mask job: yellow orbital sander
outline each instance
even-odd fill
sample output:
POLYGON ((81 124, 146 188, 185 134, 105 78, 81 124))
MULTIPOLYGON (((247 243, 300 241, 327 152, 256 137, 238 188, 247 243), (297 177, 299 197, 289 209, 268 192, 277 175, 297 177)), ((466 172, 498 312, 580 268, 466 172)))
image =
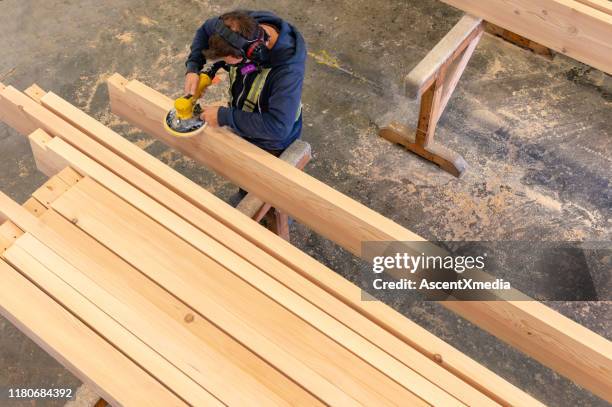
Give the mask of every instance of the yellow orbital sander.
POLYGON ((176 137, 191 137, 198 133, 206 124, 200 117, 202 110, 198 102, 199 98, 207 87, 211 85, 217 72, 225 63, 221 62, 213 65, 205 71, 200 73, 198 86, 195 94, 190 94, 176 99, 174 103, 174 108, 169 111, 164 120, 164 126, 167 132, 176 137))

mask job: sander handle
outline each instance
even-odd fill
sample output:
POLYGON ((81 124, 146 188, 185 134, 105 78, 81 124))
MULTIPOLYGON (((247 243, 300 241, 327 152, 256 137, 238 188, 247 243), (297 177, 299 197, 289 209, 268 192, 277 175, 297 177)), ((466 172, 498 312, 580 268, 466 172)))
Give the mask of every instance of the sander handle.
POLYGON ((226 66, 226 63, 223 61, 218 61, 210 66, 208 69, 200 73, 200 79, 196 93, 196 94, 192 95, 194 102, 198 100, 202 94, 205 89, 212 84, 213 79, 215 78, 217 72, 222 68, 226 66))
POLYGON ((214 78, 219 69, 220 69, 226 65, 224 61, 219 61, 209 67, 206 71, 202 71, 199 75, 199 83, 195 94, 189 94, 175 100, 174 106, 177 118, 183 120, 191 119, 194 114, 194 108, 197 102, 206 88, 211 85, 214 78))

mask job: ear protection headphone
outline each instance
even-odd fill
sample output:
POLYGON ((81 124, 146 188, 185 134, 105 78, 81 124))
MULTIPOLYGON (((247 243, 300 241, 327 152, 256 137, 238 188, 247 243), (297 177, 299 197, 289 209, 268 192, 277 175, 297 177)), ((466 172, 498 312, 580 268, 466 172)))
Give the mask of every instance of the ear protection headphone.
POLYGON ((231 30, 226 26, 220 17, 215 24, 215 32, 219 35, 232 46, 240 51, 243 57, 252 61, 258 64, 263 64, 269 60, 269 50, 265 43, 268 39, 268 35, 262 27, 258 26, 257 31, 253 39, 247 39, 240 34, 231 30))

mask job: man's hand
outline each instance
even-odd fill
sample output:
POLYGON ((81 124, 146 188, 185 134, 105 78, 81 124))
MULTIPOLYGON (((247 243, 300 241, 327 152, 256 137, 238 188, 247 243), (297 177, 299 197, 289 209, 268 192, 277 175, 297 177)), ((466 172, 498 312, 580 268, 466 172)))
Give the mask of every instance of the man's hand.
POLYGON ((197 73, 191 72, 186 74, 185 78, 185 82, 184 89, 185 95, 194 95, 196 92, 198 87, 199 81, 199 74, 197 73))
POLYGON ((219 126, 218 119, 218 113, 220 106, 203 106, 202 109, 202 113, 199 117, 206 122, 210 126, 214 127, 218 127, 219 126))

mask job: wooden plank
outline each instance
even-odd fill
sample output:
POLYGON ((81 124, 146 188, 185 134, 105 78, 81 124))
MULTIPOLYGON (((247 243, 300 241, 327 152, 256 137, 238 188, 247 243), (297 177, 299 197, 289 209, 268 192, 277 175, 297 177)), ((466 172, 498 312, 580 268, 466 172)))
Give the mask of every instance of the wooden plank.
POLYGON ((493 302, 475 301, 457 302, 449 301, 447 306, 450 310, 470 308, 469 315, 484 329, 503 339, 517 349, 537 355, 536 359, 545 365, 554 367, 555 372, 570 378, 576 383, 607 401, 612 401, 612 342, 556 312, 537 301, 511 301, 493 302))
MULTIPOLYGON (((415 366, 421 374, 462 399, 477 401, 482 405, 490 403, 487 399, 433 363, 362 316, 356 313, 345 305, 270 257, 253 246, 247 240, 235 238, 230 240, 232 245, 247 250, 252 259, 265 268, 267 272, 314 303, 373 342, 387 350, 388 353, 401 360, 408 366, 415 366)), ((60 155, 83 173, 91 174, 106 185, 112 186, 112 190, 139 208, 145 213, 156 213, 156 219, 170 229, 204 251, 209 247, 217 256, 222 255, 217 260, 223 263, 223 255, 230 256, 231 252, 198 231, 186 225, 181 229, 177 229, 177 225, 181 223, 179 218, 139 193, 131 186, 74 150, 58 139, 54 139, 49 145, 48 152, 54 152, 60 155)), ((201 224, 206 226, 208 232, 217 232, 225 236, 233 234, 230 230, 222 228, 214 219, 206 219, 194 212, 193 217, 197 220, 202 219, 201 224)), ((253 280, 260 272, 247 263, 240 262, 231 267, 242 271, 243 278, 253 280)), ((340 335, 345 328, 341 327, 336 335, 340 335)), ((343 343, 347 341, 345 334, 342 338, 343 343)), ((275 283, 268 279, 267 284, 275 283)), ((276 285, 277 289, 283 288, 276 285)))
POLYGON ((39 217, 40 216, 46 211, 46 207, 39 201, 35 198, 29 198, 23 205, 27 210, 35 216, 39 217))
MULTIPOLYGON (((380 215, 370 217, 372 211, 343 195, 280 161, 262 154, 258 149, 226 131, 206 128, 203 137, 187 140, 171 140, 174 145, 185 143, 184 152, 227 176, 231 171, 233 183, 237 179, 248 180, 249 185, 244 186, 275 206, 284 209, 291 207, 287 212, 295 217, 295 208, 303 209, 302 216, 310 220, 302 223, 311 226, 314 219, 324 218, 328 226, 333 225, 337 229, 326 234, 320 227, 319 232, 356 254, 361 254, 357 244, 367 240, 402 241, 412 241, 423 239, 380 215), (346 216, 333 217, 337 209, 341 215, 346 209, 352 213, 346 216), (334 240, 339 230, 347 234, 334 240), (384 218, 386 222, 376 223, 378 217, 384 218), (277 205, 282 201, 287 205, 277 205), (346 230, 347 224, 353 226, 346 230)), ((112 109, 133 123, 163 140, 169 138, 159 123, 172 102, 168 98, 136 81, 123 82, 119 76, 114 76, 109 81, 112 109)), ((558 318, 542 322, 547 324, 543 337, 537 338, 532 336, 522 343, 520 350, 540 361, 539 349, 544 342, 553 347, 566 333, 554 324, 567 319, 557 313, 558 318)), ((589 346, 584 346, 578 353, 566 354, 560 347, 554 360, 540 360, 552 368, 569 364, 584 365, 586 360, 599 358, 589 346)), ((377 314, 377 322, 405 340, 417 340, 409 344, 421 350, 432 349, 418 334, 409 339, 406 334, 394 328, 406 322, 396 320, 391 324, 384 323, 386 316, 377 314)), ((465 370, 465 365, 471 362, 460 357, 448 368, 476 387, 479 383, 471 378, 473 373, 465 370)), ((480 326, 479 317, 469 318, 474 309, 465 303, 454 303, 453 311, 480 326)), ((499 321, 509 321, 505 314, 508 310, 494 302, 489 305, 492 310, 499 309, 499 315, 493 319, 499 321)), ((491 333, 508 342, 512 341, 511 325, 506 330, 491 333)), ((589 379, 571 372, 568 377, 590 389, 589 379)), ((514 319, 518 320, 531 318, 526 309, 514 308, 514 319)), ((266 247, 280 259, 291 263, 286 254, 280 254, 277 250, 266 247)), ((482 326, 493 326, 484 320, 482 326)), ((451 359, 458 355, 448 352, 451 359)), ((333 286, 323 285, 334 292, 333 286)), ((299 269, 305 266, 292 264, 299 269)), ((305 269, 304 274, 308 274, 311 270, 305 269)), ((602 378, 592 377, 597 382, 602 378)), ((444 301, 441 305, 450 307, 444 301)), ((357 301, 355 296, 350 301, 357 301)), ((439 345, 433 338, 428 338, 439 345)), ((508 397, 513 397, 509 390, 508 397)))
POLYGON ((36 84, 33 84, 25 90, 24 93, 34 100, 38 102, 40 102, 41 97, 46 93, 41 87, 36 84))
POLYGON ((14 244, 14 243, 24 232, 11 221, 8 220, 0 224, 0 255, 6 251, 10 247, 14 244))
MULTIPOLYGON (((10 247, 24 232, 11 221, 7 220, 0 225, 0 255, 10 247)), ((38 199, 31 197, 22 205, 26 210, 36 217, 40 217, 45 213, 47 209, 38 199)), ((47 185, 46 182, 39 190, 47 185)))
POLYGON ((438 121, 452 95, 479 42, 483 34, 482 26, 479 26, 476 30, 473 38, 471 38, 469 43, 464 49, 462 54, 457 56, 456 60, 448 67, 444 84, 444 90, 441 98, 437 116, 438 121))
MULTIPOLYGON (((318 401, 205 320, 170 295, 131 267, 121 267, 121 261, 110 260, 113 255, 99 246, 92 238, 77 230, 57 213, 50 211, 42 217, 44 224, 53 225, 55 231, 72 235, 64 244, 72 244, 88 256, 96 257, 96 261, 87 261, 85 256, 77 257, 64 250, 57 254, 30 235, 24 237, 6 253, 6 257, 12 264, 17 264, 19 257, 12 251, 15 246, 25 253, 29 253, 49 270, 46 275, 29 271, 46 290, 54 290, 60 281, 74 288, 76 292, 131 333, 160 357, 170 363, 164 371, 159 364, 150 372, 155 375, 164 373, 170 387, 190 392, 186 396, 192 405, 206 404, 221 405, 218 399, 229 405, 242 405, 252 403, 264 405, 288 405, 293 402, 305 405, 321 405, 318 401), (175 306, 184 313, 171 312, 174 318, 166 313, 175 306), (198 325, 199 335, 195 335, 191 328, 198 325), (185 321, 185 315, 191 315, 194 320, 185 321), (168 370, 169 366, 176 370, 171 376, 168 370), (81 266, 81 271, 68 262, 81 266), (111 264, 122 268, 116 269, 109 268, 111 264), (84 245, 74 239, 83 238, 84 245)), ((85 306, 74 300, 69 308, 78 313, 87 310, 85 306)), ((143 354, 125 353, 133 359, 143 354)), ((87 319, 87 323, 97 327, 93 322, 87 319)))
MULTIPOLYGON (((14 267, 44 290, 52 298, 97 332, 102 337, 166 386, 191 405, 223 406, 223 404, 157 352, 146 344, 128 328, 121 325, 101 308, 96 305, 93 298, 77 290, 69 278, 70 274, 81 273, 29 234, 26 234, 5 253, 4 257, 14 267), (51 270, 52 264, 58 264, 63 268, 51 270)), ((103 304, 108 307, 116 299, 104 292, 103 304)), ((97 362, 98 356, 94 354, 88 357, 97 362)), ((133 388, 131 392, 142 393, 141 389, 133 388)), ((79 338, 74 339, 78 347, 79 338)))
POLYGON ((38 125, 25 110, 28 105, 32 106, 37 104, 37 103, 11 86, 0 86, 0 120, 12 127, 18 132, 23 135, 28 135, 35 131, 38 128, 45 128, 42 126, 38 125), (4 99, 8 92, 8 96, 17 95, 18 99, 14 104, 12 100, 4 99))
POLYGON ((58 173, 57 172, 57 176, 61 179, 69 186, 73 186, 83 178, 83 176, 76 171, 70 167, 66 167, 58 173))
MULTIPOLYGON (((271 257, 257 257, 258 251, 251 248, 259 247, 276 258, 276 265, 281 263, 297 271, 304 277, 373 321, 448 370, 499 402, 515 405, 537 405, 537 401, 454 348, 384 304, 371 301, 362 302, 360 289, 291 245, 228 207, 225 203, 94 120, 83 114, 79 117, 78 110, 49 92, 42 100, 44 104, 66 118, 77 118, 78 122, 73 123, 158 181, 206 213, 224 224, 215 236, 226 236, 224 244, 238 252, 241 247, 249 260, 263 269, 265 262, 271 262, 271 257), (247 237, 251 243, 232 239, 239 234, 247 237)), ((176 197, 165 203, 162 189, 157 186, 151 190, 145 185, 146 177, 141 174, 135 176, 129 169, 115 161, 101 159, 100 154, 95 158, 109 168, 121 168, 118 175, 133 182, 139 189, 205 230, 218 226, 184 206, 176 197)), ((120 89, 109 83, 110 93, 119 90, 128 82, 117 74, 113 76, 120 89)), ((70 131, 65 128, 48 128, 60 137, 70 131)), ((124 102, 121 95, 114 97, 116 107, 124 102)), ((282 279, 282 275, 274 278, 282 279)))
POLYGON ((440 108, 440 103, 444 89, 443 86, 443 79, 444 72, 440 72, 434 82, 425 92, 421 97, 421 101, 415 139, 417 144, 425 148, 432 144, 433 144, 435 131, 437 124, 437 119, 441 113, 440 108))
POLYGON ((49 135, 40 129, 37 129, 29 135, 29 139, 31 148, 38 170, 49 177, 54 175, 66 167, 65 162, 59 160, 48 154, 45 154, 45 143, 50 139, 49 135))
POLYGON ((457 50, 465 41, 469 41, 474 32, 482 22, 482 18, 476 17, 469 15, 464 15, 453 27, 419 63, 410 72, 405 78, 405 95, 416 100, 434 81, 437 73, 447 60, 451 59, 457 50))
POLYGON ((154 379, 62 307, 41 291, 6 263, 0 259, 0 299, 0 313, 42 348, 82 380, 86 382, 107 400, 116 405, 143 405, 166 407, 187 405, 154 379), (29 306, 23 306, 25 297, 29 306), (133 389, 146 389, 146 391, 135 391, 133 389))
POLYGON ((612 73, 612 15, 592 7, 573 0, 491 0, 487 1, 473 0, 442 0, 446 3, 463 10, 468 13, 475 15, 522 36, 542 44, 549 48, 608 73, 612 73))
MULTIPOLYGON (((363 402, 369 400, 379 405, 385 404, 399 397, 412 397, 414 403, 421 403, 415 397, 368 365, 374 366, 408 389, 417 385, 423 388, 414 391, 436 405, 456 405, 461 404, 403 365, 288 289, 236 256, 226 250, 207 250, 217 263, 211 263, 210 259, 162 227, 97 184, 86 178, 54 203, 53 207, 65 217, 78 219, 77 225, 132 264, 142 264, 139 268, 153 278, 162 279, 162 268, 166 267, 177 276, 194 285, 200 284, 200 297, 205 296, 235 313, 240 318, 295 355, 302 355, 301 361, 334 382, 348 394, 363 402), (123 239, 113 238, 113 231, 121 227, 123 239), (331 337, 351 351, 351 353, 330 339, 331 337), (365 359, 370 364, 365 364, 358 357, 365 359), (279 326, 284 326, 282 332, 277 331, 279 326), (315 343, 318 349, 308 348, 315 343), (149 236, 157 236, 152 243, 149 236), (79 202, 89 209, 83 210, 79 202), (94 209, 90 204, 99 203, 94 209), (136 251, 132 249, 135 245, 140 248, 136 251), (228 268, 241 277, 237 278, 228 268), (99 224, 103 218, 105 225, 99 224), (358 391, 354 386, 362 386, 358 391), (200 272, 203 267, 207 273, 200 272)), ((188 293, 184 290, 173 292, 186 301, 188 293)), ((163 285, 169 289, 165 279, 163 285)))
POLYGON ((512 32, 489 22, 486 22, 486 31, 491 34, 502 38, 505 40, 523 48, 530 50, 537 54, 545 57, 550 60, 552 60, 554 56, 553 51, 546 47, 536 42, 512 32))
POLYGON ((52 176, 43 186, 35 191, 32 196, 43 204, 48 205, 56 199, 70 188, 60 177, 56 176, 52 176))
POLYGON ((611 15, 612 15, 612 2, 609 0, 573 0, 600 11, 606 14, 611 15))

